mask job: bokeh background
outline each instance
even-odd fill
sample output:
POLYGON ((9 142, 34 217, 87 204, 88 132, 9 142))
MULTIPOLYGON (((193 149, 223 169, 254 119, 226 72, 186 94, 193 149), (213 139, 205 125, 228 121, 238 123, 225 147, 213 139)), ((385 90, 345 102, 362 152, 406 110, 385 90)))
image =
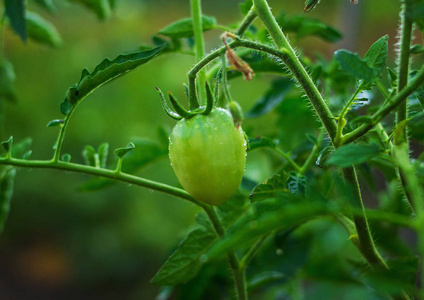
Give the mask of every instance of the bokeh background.
MULTIPOLYGON (((78 188, 90 179, 88 176, 57 171, 20 169, 15 180, 15 189, 10 216, 0 240, 0 298, 13 300, 38 299, 155 299, 160 289, 148 283, 167 257, 192 226, 197 208, 189 203, 173 197, 141 188, 118 183, 106 189, 94 192, 81 192, 78 188)), ((103 22, 81 6, 64 1, 55 1, 57 12, 51 15, 38 8, 32 1, 28 1, 29 8, 38 12, 57 27, 62 36, 63 46, 58 49, 50 49, 30 41, 25 45, 9 28, 4 31, 4 56, 14 64, 19 102, 4 105, 5 124, 1 140, 13 135, 16 142, 32 137, 32 159, 50 159, 57 134, 57 128, 46 128, 47 122, 61 117, 59 106, 68 88, 78 81, 83 67, 92 69, 104 58, 135 50, 143 44, 149 44, 151 36, 168 24, 190 15, 189 0, 117 0, 117 6, 110 19, 103 22)), ((63 151, 72 155, 72 162, 83 162, 81 151, 86 144, 97 148, 102 142, 108 142, 112 151, 142 137, 159 142, 159 128, 169 131, 175 122, 167 117, 161 108, 155 86, 172 91, 182 99, 184 93, 182 83, 187 81, 185 75, 195 61, 192 56, 166 55, 99 89, 82 103, 74 115, 66 135, 63 151)), ((345 48, 363 55, 372 43, 385 34, 389 34, 391 47, 395 43, 396 29, 400 2, 387 0, 361 1, 355 6, 347 0, 324 0, 309 16, 323 20, 341 31, 344 37, 340 42, 331 45, 311 36, 295 42, 300 51, 313 58, 317 52, 329 59, 338 48, 345 48)), ((252 84, 240 78, 232 81, 232 94, 247 111, 268 87, 272 76, 257 75, 252 84)), ((203 13, 215 16, 221 25, 237 24, 242 18, 237 0, 204 0, 203 13)), ((271 176, 278 166, 278 161, 261 151, 249 154, 246 177, 259 182, 271 176)), ((167 157, 164 156, 135 173, 140 176, 178 186, 167 157)), ((289 15, 303 14, 304 1, 269 0, 275 14, 284 11, 289 15)), ((276 121, 277 115, 271 113, 258 119, 251 135, 268 135, 274 126, 290 126, 276 121)), ((219 38, 223 31, 213 30, 205 34, 207 51, 221 44, 219 38)), ((280 109, 290 114, 291 104, 282 102, 280 109)), ((109 153, 109 166, 114 166, 113 153, 109 153)), ((252 127, 247 119, 245 127, 252 127)), ((306 117, 304 122, 315 122, 306 117)), ((292 140, 287 136, 288 146, 292 140)))

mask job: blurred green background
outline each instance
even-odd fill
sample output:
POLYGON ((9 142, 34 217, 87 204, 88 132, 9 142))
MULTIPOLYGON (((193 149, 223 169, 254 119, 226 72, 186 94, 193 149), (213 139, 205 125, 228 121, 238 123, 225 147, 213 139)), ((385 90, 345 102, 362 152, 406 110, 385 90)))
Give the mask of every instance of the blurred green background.
MULTIPOLYGON (((0 240, 0 299, 155 299, 160 288, 148 284, 150 280, 172 250, 190 229, 198 209, 185 201, 145 189, 119 183, 98 192, 79 192, 78 187, 89 180, 88 176, 57 171, 20 169, 16 178, 12 209, 5 231, 0 240)), ((63 46, 58 49, 50 49, 31 42, 25 44, 9 29, 5 30, 4 55, 14 64, 19 101, 15 104, 6 103, 4 112, 6 119, 2 141, 12 134, 16 143, 27 137, 33 138, 31 159, 50 159, 58 128, 46 128, 47 122, 61 117, 59 106, 69 86, 77 82, 84 66, 92 70, 105 57, 113 58, 119 54, 136 50, 141 44, 149 44, 151 36, 167 25, 190 14, 189 1, 165 1, 119 0, 110 20, 102 22, 81 6, 64 1, 56 1, 57 13, 49 14, 39 9, 32 1, 28 1, 29 9, 36 11, 55 24, 63 38, 63 46)), ((63 151, 71 154, 73 162, 83 162, 81 151, 86 144, 96 148, 103 142, 110 142, 110 149, 122 147, 141 136, 159 142, 158 129, 162 127, 169 131, 175 123, 162 110, 155 87, 172 91, 182 99, 184 93, 182 83, 187 81, 185 75, 195 61, 193 57, 181 55, 165 55, 101 88, 84 101, 73 116, 66 135, 63 151)), ((385 34, 389 34, 391 47, 395 41, 399 2, 382 0, 360 1, 358 5, 351 5, 349 0, 324 0, 309 16, 323 20, 340 30, 344 36, 341 42, 329 45, 313 37, 294 42, 301 51, 313 58, 315 53, 321 53, 329 59, 335 50, 343 47, 363 55, 372 43, 385 34)), ((268 87, 273 76, 257 75, 251 83, 239 78, 232 82, 232 93, 246 111, 251 107, 268 87)), ((255 120, 247 120, 245 124, 252 136, 273 134, 276 125, 288 131, 298 121, 289 118, 294 102, 287 101, 280 104, 279 111, 287 114, 287 122, 277 122, 278 115, 274 112, 255 120)), ((221 25, 237 24, 242 18, 238 0, 204 0, 203 13, 215 16, 221 25)), ((281 164, 272 154, 260 151, 249 154, 246 177, 258 182, 270 177, 281 164)), ((172 171, 166 156, 139 171, 137 175, 177 186, 178 182, 172 171)), ((275 14, 284 11, 290 15, 303 14, 303 1, 269 1, 275 14)), ((222 31, 214 30, 206 33, 206 51, 220 45, 219 37, 222 31)), ((305 118, 301 121, 316 126, 305 104, 301 103, 305 118)), ((295 137, 288 136, 285 146, 288 151, 295 137)), ((113 168, 115 161, 111 152, 108 165, 113 168)))

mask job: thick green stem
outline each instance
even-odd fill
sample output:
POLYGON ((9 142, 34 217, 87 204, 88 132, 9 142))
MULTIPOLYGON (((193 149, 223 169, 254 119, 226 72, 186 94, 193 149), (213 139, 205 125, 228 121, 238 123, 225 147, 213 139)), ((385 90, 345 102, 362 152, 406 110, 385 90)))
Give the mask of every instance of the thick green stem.
POLYGON ((367 219, 365 213, 365 209, 363 204, 362 199, 355 168, 353 167, 342 169, 343 175, 346 181, 351 184, 354 194, 352 198, 354 201, 352 204, 354 208, 361 210, 361 215, 354 215, 353 219, 358 237, 358 248, 361 253, 368 263, 373 266, 382 266, 388 269, 386 264, 376 249, 371 235, 367 219))
POLYGON ((254 0, 253 2, 256 13, 265 26, 279 49, 287 54, 286 58, 284 62, 296 78, 308 97, 320 119, 327 131, 331 139, 334 140, 337 130, 337 125, 331 113, 317 87, 300 61, 278 24, 271 12, 270 8, 266 0, 254 0))
MULTIPOLYGON (((266 0, 253 0, 255 11, 266 27, 278 48, 287 55, 283 61, 291 71, 303 88, 331 139, 334 145, 338 127, 331 113, 318 89, 301 63, 293 49, 283 33, 271 12, 270 8, 266 0)), ((356 205, 362 209, 363 215, 359 217, 354 217, 354 221, 358 236, 360 250, 366 260, 372 265, 381 265, 385 266, 385 263, 375 248, 370 232, 364 209, 361 195, 355 169, 351 168, 343 169, 343 174, 346 180, 352 184, 355 190, 355 197, 356 205)))
MULTIPOLYGON (((203 57, 205 53, 205 45, 203 36, 202 19, 202 15, 201 0, 191 0, 191 12, 193 23, 195 46, 196 62, 200 61, 203 57)), ((206 74, 204 69, 199 72, 199 78, 197 86, 198 94, 200 99, 200 103, 205 104, 201 101, 206 99, 206 92, 204 86, 206 79, 206 74)), ((193 109, 198 107, 189 107, 193 109)))
MULTIPOLYGON (((401 22, 401 30, 400 45, 399 60, 398 83, 398 92, 402 91, 408 84, 409 70, 410 56, 410 52, 412 33, 413 22, 411 18, 411 0, 406 0, 402 3, 401 22)), ((398 106, 397 117, 397 124, 407 119, 407 100, 398 106)), ((404 131, 404 135, 407 140, 407 129, 405 126, 404 131)), ((409 142, 408 147, 409 149, 409 142)))
MULTIPOLYGON (((246 285, 244 268, 241 268, 239 260, 234 252, 229 252, 227 256, 228 256, 228 260, 233 274, 234 283, 237 296, 237 300, 248 300, 246 285)), ((225 236, 225 230, 220 221, 213 207, 209 206, 204 206, 203 208, 210 220, 217 234, 221 238, 225 236)))

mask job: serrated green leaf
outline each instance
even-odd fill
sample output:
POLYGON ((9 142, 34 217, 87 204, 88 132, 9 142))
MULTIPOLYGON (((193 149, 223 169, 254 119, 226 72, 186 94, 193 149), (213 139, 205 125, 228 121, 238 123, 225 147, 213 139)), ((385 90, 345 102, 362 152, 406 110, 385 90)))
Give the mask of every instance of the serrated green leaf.
MULTIPOLYGON (((136 148, 125 156, 125 163, 122 167, 122 172, 128 173, 132 173, 138 170, 143 168, 161 158, 164 158, 168 156, 168 145, 160 145, 148 139, 144 138, 145 139, 138 139, 134 141, 136 148)), ((117 182, 115 181, 103 178, 95 178, 78 187, 80 191, 93 191, 101 189, 109 186, 117 182)), ((100 152, 99 154, 99 160, 100 158, 100 152)))
POLYGON ((82 155, 84 159, 86 165, 93 166, 95 166, 95 158, 96 152, 93 146, 88 145, 86 146, 85 146, 82 152, 82 155))
POLYGON ((46 20, 36 13, 32 12, 27 12, 26 17, 28 37, 34 41, 54 48, 61 46, 62 42, 61 36, 54 25, 46 20))
POLYGON ((342 70, 357 78, 362 79, 368 82, 372 82, 376 77, 373 69, 369 67, 367 63, 363 60, 355 53, 345 50, 337 50, 334 55, 339 64, 341 70, 342 70))
POLYGON ((27 30, 25 14, 25 0, 5 0, 5 13, 10 22, 11 25, 14 31, 21 37, 22 41, 26 42, 27 38, 27 30))
POLYGON ((106 168, 108 155, 109 149, 109 145, 108 143, 104 143, 100 145, 97 152, 99 157, 100 168, 106 168))
POLYGON ((110 0, 68 0, 68 1, 82 4, 84 6, 91 11, 95 13, 100 20, 105 20, 109 18, 111 14, 111 4, 110 0))
POLYGON ((16 173, 16 169, 8 169, 0 168, 0 236, 3 231, 5 224, 9 214, 11 200, 13 195, 14 179, 16 173))
POLYGON ((351 166, 357 164, 362 163, 380 154, 381 150, 377 144, 371 143, 373 144, 351 144, 345 145, 339 148, 333 152, 329 158, 326 163, 328 165, 332 165, 343 168, 351 166))
POLYGON ((1 142, 1 144, 6 151, 9 152, 11 151, 13 143, 13 136, 11 136, 8 140, 1 142))
POLYGON ((233 229, 232 234, 225 237, 213 245, 208 251, 205 256, 205 260, 212 260, 225 254, 230 251, 237 249, 244 245, 249 244, 264 234, 276 230, 280 230, 293 227, 298 226, 310 220, 320 216, 327 215, 330 213, 329 209, 321 203, 306 201, 295 201, 291 204, 287 204, 282 207, 261 213, 260 215, 247 221, 244 219, 232 226, 233 229))
POLYGON ((388 37, 389 36, 385 35, 373 44, 368 51, 364 57, 364 61, 368 64, 369 67, 373 68, 376 74, 380 74, 383 70, 386 64, 387 57, 388 53, 388 37))
POLYGON ((54 120, 50 121, 47 125, 47 127, 61 126, 64 122, 64 120, 54 120))
POLYGON ((300 196, 304 196, 305 195, 305 191, 307 180, 306 182, 306 177, 302 176, 299 176, 294 173, 290 173, 286 181, 286 186, 290 193, 296 195, 300 196))
MULTIPOLYGON (((193 24, 191 17, 186 19, 183 19, 169 25, 163 29, 158 32, 159 34, 173 38, 185 38, 194 37, 193 24)), ((216 19, 213 17, 202 15, 202 27, 203 31, 211 30, 215 27, 216 23, 216 19)))
POLYGON ((119 158, 123 158, 128 152, 132 151, 135 147, 134 143, 130 142, 127 146, 123 148, 119 148, 114 151, 114 152, 119 158))
POLYGON ((16 91, 14 86, 14 82, 16 78, 14 71, 13 66, 10 62, 6 60, 2 60, 0 63, 0 102, 3 98, 9 101, 14 102, 17 100, 16 91))
POLYGON ((63 153, 61 160, 65 162, 70 162, 71 160, 71 155, 67 153, 65 153, 64 155, 63 153))
POLYGON ((247 111, 246 117, 253 118, 261 116, 271 111, 284 100, 285 96, 289 93, 294 85, 293 81, 289 78, 284 77, 273 82, 271 88, 267 91, 265 95, 256 102, 253 107, 248 113, 247 111))
POLYGON ((162 46, 149 50, 131 53, 130 54, 120 55, 113 60, 105 59, 98 65, 91 74, 87 69, 83 70, 79 83, 68 89, 64 102, 61 105, 61 112, 66 115, 71 111, 72 107, 85 97, 96 89, 116 78, 123 75, 139 66, 148 62, 161 52, 165 46, 163 44, 162 46))
POLYGON ((161 285, 175 285, 181 283, 185 283, 196 275, 202 264, 200 258, 210 247, 217 239, 217 235, 212 230, 203 228, 197 228, 190 232, 186 238, 180 243, 179 247, 167 260, 151 281, 152 284, 161 285))
POLYGON ((254 188, 249 196, 250 200, 254 202, 274 197, 281 193, 288 193, 288 189, 286 188, 285 183, 286 178, 285 178, 284 174, 275 174, 274 176, 266 180, 265 182, 261 183, 254 188))
POLYGON ((52 0, 35 0, 35 2, 45 9, 50 12, 54 12, 56 9, 54 5, 52 0))

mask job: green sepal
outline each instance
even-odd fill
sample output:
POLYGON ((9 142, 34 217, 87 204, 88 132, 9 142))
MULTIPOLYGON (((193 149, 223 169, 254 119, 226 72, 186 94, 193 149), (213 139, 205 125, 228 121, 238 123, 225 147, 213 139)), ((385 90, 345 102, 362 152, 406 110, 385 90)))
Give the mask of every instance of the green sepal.
POLYGON ((212 111, 215 100, 210 87, 208 83, 206 81, 205 83, 206 93, 207 99, 207 103, 206 107, 202 113, 202 114, 206 115, 210 113, 212 111))
POLYGON ((176 120, 181 120, 182 118, 181 116, 170 109, 167 104, 166 101, 165 97, 161 90, 157 87, 156 88, 159 93, 162 105, 162 106, 164 110, 167 114, 170 117, 176 120))
POLYGON ((171 92, 168 92, 168 94, 170 101, 178 115, 179 115, 182 117, 187 119, 192 117, 196 115, 195 113, 192 113, 183 108, 178 101, 172 94, 171 92))

